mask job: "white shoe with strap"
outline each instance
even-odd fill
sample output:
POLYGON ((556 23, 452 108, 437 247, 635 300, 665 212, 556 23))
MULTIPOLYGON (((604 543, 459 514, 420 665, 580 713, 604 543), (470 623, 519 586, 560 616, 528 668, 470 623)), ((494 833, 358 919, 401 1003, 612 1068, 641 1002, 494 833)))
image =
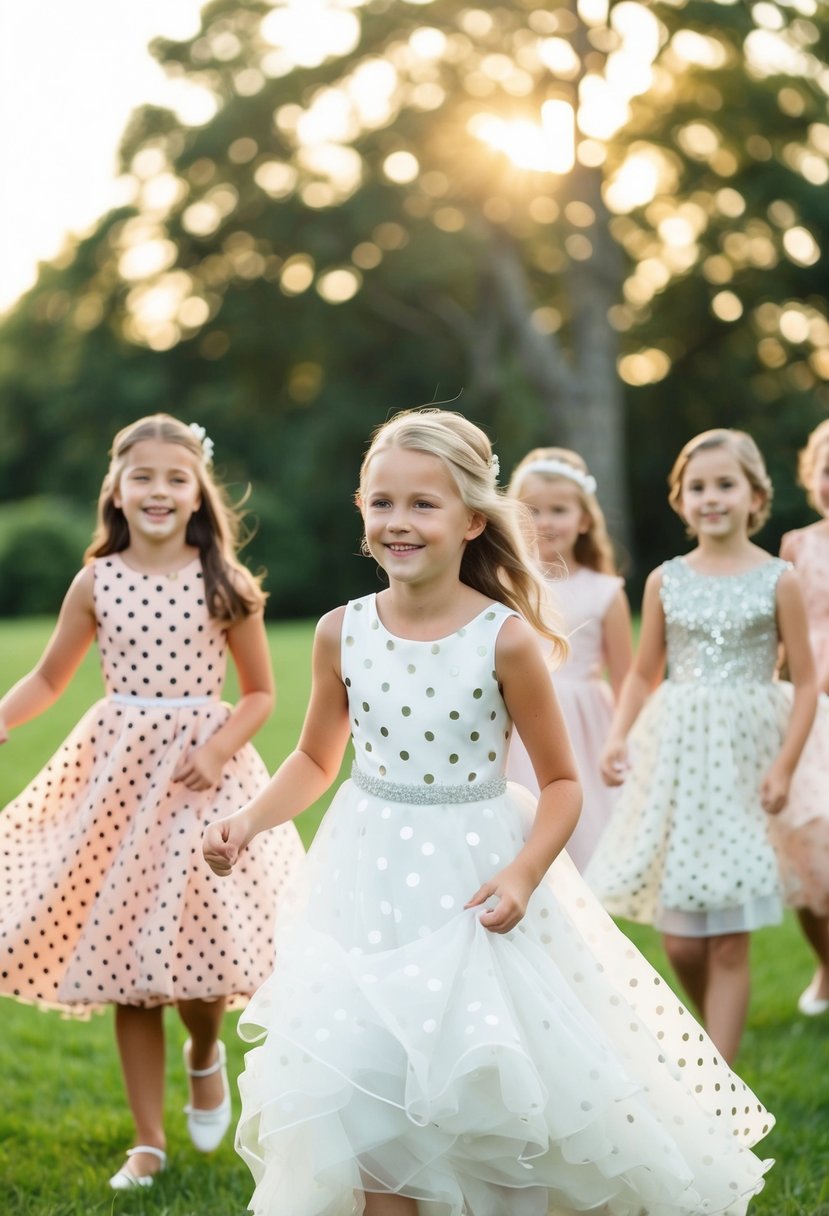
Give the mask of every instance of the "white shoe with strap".
POLYGON ((798 1008, 802 1014, 812 1017, 821 1015, 829 1010, 829 999, 816 995, 819 984, 820 975, 816 975, 809 985, 801 994, 798 1000, 798 1008))
POLYGON ((220 1073, 223 1087, 223 1097, 218 1106, 210 1109, 198 1108, 189 1103, 183 1108, 187 1118, 188 1133, 195 1148, 200 1152, 207 1153, 214 1151, 220 1144, 231 1122, 231 1100, 226 1068, 226 1050, 222 1040, 217 1041, 218 1056, 216 1062, 208 1068, 197 1070, 189 1066, 191 1043, 189 1039, 184 1045, 183 1051, 185 1068, 189 1077, 205 1077, 220 1073))
POLYGON ((126 1151, 127 1161, 109 1180, 110 1187, 114 1190, 127 1190, 137 1187, 149 1187, 153 1185, 156 1174, 161 1172, 165 1168, 166 1162, 166 1153, 157 1147, 149 1145, 138 1145, 126 1151), (160 1163, 158 1169, 148 1174, 137 1174, 133 1168, 132 1158, 142 1153, 156 1157, 160 1163))

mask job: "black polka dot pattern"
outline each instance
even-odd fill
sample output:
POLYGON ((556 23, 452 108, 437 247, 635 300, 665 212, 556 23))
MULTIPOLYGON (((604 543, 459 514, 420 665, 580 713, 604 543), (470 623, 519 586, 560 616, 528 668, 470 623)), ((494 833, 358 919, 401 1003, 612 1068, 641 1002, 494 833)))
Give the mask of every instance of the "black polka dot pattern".
POLYGON ((201 836, 205 822, 237 809, 267 782, 266 768, 251 744, 244 747, 226 764, 218 787, 196 793, 171 779, 180 760, 207 741, 226 719, 230 708, 218 700, 225 672, 227 636, 206 610, 200 565, 191 563, 175 580, 137 574, 114 555, 95 563, 95 602, 99 647, 107 691, 124 698, 140 697, 141 705, 106 698, 91 708, 41 773, 4 812, 0 885, 0 993, 79 1014, 111 1002, 155 1007, 184 999, 228 997, 231 1006, 242 1004, 270 972, 277 896, 304 853, 293 824, 256 838, 228 880, 215 877, 202 859, 201 836), (165 701, 204 697, 192 707, 165 705, 165 701))

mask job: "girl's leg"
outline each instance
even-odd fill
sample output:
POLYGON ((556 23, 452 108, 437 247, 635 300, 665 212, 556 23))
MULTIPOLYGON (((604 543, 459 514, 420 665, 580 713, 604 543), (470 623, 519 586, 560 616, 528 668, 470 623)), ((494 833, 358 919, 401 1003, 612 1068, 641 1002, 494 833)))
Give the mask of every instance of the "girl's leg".
POLYGON ((799 908, 797 912, 803 934, 818 959, 818 968, 807 990, 814 999, 829 999, 829 917, 816 915, 806 908, 799 908))
POLYGON ((750 992, 749 949, 749 933, 731 933, 708 938, 708 977, 704 1008, 704 1020, 707 1031, 727 1062, 732 1063, 737 1054, 747 1014, 750 992))
POLYGON ((418 1216, 418 1208, 417 1201, 412 1198, 398 1195, 365 1192, 365 1216, 418 1216))
MULTIPOLYGON (((115 1028, 127 1098, 135 1126, 135 1144, 145 1144, 164 1150, 166 1146, 163 1124, 165 1054, 163 1020, 163 1009, 117 1005, 115 1012, 115 1028)), ((145 1175, 157 1172, 161 1164, 157 1157, 146 1154, 139 1154, 130 1158, 130 1170, 137 1175, 145 1175)))
POLYGON ((663 945, 669 960, 683 987, 700 1014, 704 1014, 708 972, 708 939, 664 934, 663 945))
MULTIPOLYGON (((218 1061, 218 1039, 226 1003, 223 997, 214 1001, 195 1000, 179 1001, 177 1007, 179 1015, 190 1036, 188 1063, 190 1068, 199 1071, 208 1069, 218 1061)), ((212 1110, 220 1105, 225 1095, 220 1071, 205 1076, 189 1078, 193 1108, 201 1110, 212 1110)))

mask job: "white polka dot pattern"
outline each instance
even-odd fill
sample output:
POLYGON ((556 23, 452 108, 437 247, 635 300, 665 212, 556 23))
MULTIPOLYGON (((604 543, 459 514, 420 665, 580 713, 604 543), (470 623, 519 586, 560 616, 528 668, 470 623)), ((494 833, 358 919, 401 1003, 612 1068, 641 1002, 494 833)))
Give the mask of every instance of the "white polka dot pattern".
POLYGON ((273 959, 273 924, 277 894, 304 854, 293 825, 258 838, 229 879, 217 879, 202 860, 201 836, 205 822, 238 808, 268 781, 264 765, 252 746, 246 745, 226 764, 218 787, 197 794, 171 779, 179 761, 215 733, 230 711, 218 698, 225 669, 226 635, 205 609, 201 566, 192 563, 174 580, 138 575, 116 556, 96 560, 94 581, 98 642, 108 692, 159 699, 159 707, 135 708, 106 699, 91 708, 41 773, 4 812, 0 888, 0 993, 80 1015, 109 1002, 154 1006, 182 999, 226 997, 238 1005, 263 981, 273 959), (163 698, 214 697, 195 708, 165 708, 163 698))
MULTIPOLYGON (((766 1167, 749 1149, 771 1125, 770 1115, 720 1060, 710 1040, 599 906, 565 854, 534 894, 523 922, 508 935, 490 934, 466 902, 483 881, 516 856, 534 812, 534 801, 517 785, 495 798, 459 803, 410 803, 382 798, 347 781, 341 786, 316 836, 303 877, 285 901, 277 932, 277 971, 255 996, 239 1025, 244 1039, 265 1041, 248 1053, 240 1087, 244 1104, 237 1145, 256 1177, 253 1213, 325 1216, 355 1212, 351 1195, 365 1186, 416 1196, 443 1216, 546 1216, 549 1206, 624 1216, 649 1212, 672 1216, 743 1212, 766 1167)), ((410 785, 412 759, 439 784, 457 785, 456 772, 500 773, 509 721, 492 673, 496 637, 509 610, 495 605, 454 636, 434 643, 396 639, 375 625, 373 598, 349 604, 344 621, 343 665, 360 764, 360 743, 372 742, 371 763, 386 768, 387 780, 410 785)))

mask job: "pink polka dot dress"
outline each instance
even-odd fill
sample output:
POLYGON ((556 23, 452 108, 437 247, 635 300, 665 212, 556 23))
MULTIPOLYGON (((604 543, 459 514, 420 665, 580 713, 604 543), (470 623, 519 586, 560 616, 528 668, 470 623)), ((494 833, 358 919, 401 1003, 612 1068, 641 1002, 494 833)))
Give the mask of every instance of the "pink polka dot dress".
POLYGON ((532 896, 521 924, 505 935, 489 932, 467 900, 518 853, 536 805, 527 790, 504 779, 511 724, 495 671, 495 641, 511 609, 494 602, 454 634, 432 641, 409 641, 387 631, 371 596, 349 603, 343 620, 341 660, 356 759, 351 775, 334 797, 277 925, 276 969, 239 1020, 242 1037, 253 1042, 240 1083, 243 1111, 236 1142, 258 1183, 249 1207, 258 1216, 358 1216, 365 1189, 414 1196, 429 1216, 570 1216, 586 1210, 608 1216, 742 1214, 768 1166, 749 1149, 770 1129, 771 1116, 721 1059, 707 1036, 601 908, 564 852, 532 896))
MULTIPOLYGON (((829 915, 829 696, 824 694, 819 699, 815 721, 803 751, 791 785, 789 799, 783 811, 769 821, 769 834, 778 855, 786 900, 792 906, 806 908, 816 915, 829 915)), ((819 687, 826 688, 829 677, 829 526, 819 524, 787 534, 783 541, 783 551, 794 561, 803 593, 809 626, 809 637, 814 657, 819 687)))
POLYGON ((226 763, 218 786, 198 793, 171 779, 180 760, 209 739, 231 712, 219 699, 225 673, 227 644, 222 624, 208 615, 198 558, 172 578, 136 573, 116 554, 94 562, 94 597, 99 651, 108 695, 88 711, 44 769, 0 817, 0 994, 81 1015, 109 1003, 158 1007, 184 999, 228 997, 231 1006, 243 1003, 271 971, 276 897, 304 854, 293 824, 258 837, 227 880, 215 877, 201 857, 201 836, 205 822, 237 809, 266 784, 268 772, 250 743, 226 763))

